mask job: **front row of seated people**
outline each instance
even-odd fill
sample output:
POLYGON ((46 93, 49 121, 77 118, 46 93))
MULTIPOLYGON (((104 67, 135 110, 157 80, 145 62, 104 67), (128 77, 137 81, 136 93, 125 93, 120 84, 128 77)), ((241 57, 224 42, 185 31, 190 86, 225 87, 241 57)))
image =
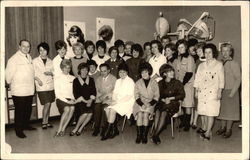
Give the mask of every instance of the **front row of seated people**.
POLYGON ((97 136, 100 132, 101 140, 106 140, 114 137, 120 133, 117 127, 117 115, 130 117, 133 114, 136 120, 137 126, 137 132, 136 143, 147 143, 148 139, 149 121, 154 119, 155 125, 152 140, 155 144, 159 144, 160 140, 159 136, 165 123, 165 119, 169 118, 179 111, 180 102, 185 96, 184 88, 181 82, 175 79, 173 67, 167 64, 161 65, 160 72, 162 79, 159 84, 151 77, 153 69, 151 65, 147 62, 141 63, 139 66, 139 71, 141 78, 135 83, 128 75, 129 70, 127 64, 121 63, 118 67, 119 80, 110 73, 110 68, 108 64, 104 63, 100 65, 100 76, 95 80, 89 76, 89 65, 86 63, 79 64, 78 69, 78 77, 71 76, 69 73, 72 65, 70 60, 63 59, 60 66, 63 74, 55 78, 55 87, 56 103, 61 116, 60 124, 56 133, 55 136, 62 136, 65 134, 65 130, 71 119, 74 111, 78 114, 78 120, 74 129, 70 132, 70 136, 79 135, 82 133, 83 129, 90 120, 94 112, 94 131, 92 135, 97 136))

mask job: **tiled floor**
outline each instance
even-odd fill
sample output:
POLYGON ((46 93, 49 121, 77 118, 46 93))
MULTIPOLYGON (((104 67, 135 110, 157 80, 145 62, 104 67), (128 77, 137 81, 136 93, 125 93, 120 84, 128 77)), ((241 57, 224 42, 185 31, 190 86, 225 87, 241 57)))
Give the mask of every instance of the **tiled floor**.
POLYGON ((218 128, 218 121, 216 121, 213 131, 213 135, 212 140, 208 141, 202 141, 198 135, 195 130, 191 129, 188 133, 183 131, 179 132, 175 128, 175 138, 171 140, 171 133, 170 126, 160 135, 162 142, 160 145, 155 145, 149 140, 148 144, 135 144, 136 132, 135 126, 130 126, 126 124, 124 133, 120 133, 120 135, 110 140, 104 141, 100 141, 100 137, 92 137, 91 134, 92 133, 91 126, 87 126, 86 131, 80 136, 71 137, 67 134, 74 128, 71 126, 67 128, 67 133, 64 137, 60 137, 54 138, 53 136, 58 126, 59 120, 53 121, 54 127, 53 129, 42 130, 39 123, 33 124, 33 126, 37 127, 37 131, 24 131, 28 138, 22 139, 17 138, 13 128, 6 129, 6 142, 11 145, 12 149, 12 153, 240 153, 242 150, 242 133, 240 128, 238 128, 239 123, 235 123, 233 129, 233 134, 231 138, 225 139, 221 137, 216 135, 215 132, 218 128))

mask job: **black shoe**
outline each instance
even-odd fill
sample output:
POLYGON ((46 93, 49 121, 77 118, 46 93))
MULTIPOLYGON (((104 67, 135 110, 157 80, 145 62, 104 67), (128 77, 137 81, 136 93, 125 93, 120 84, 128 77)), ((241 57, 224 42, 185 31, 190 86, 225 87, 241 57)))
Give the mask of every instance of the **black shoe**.
POLYGON ((142 132, 142 142, 143 144, 147 144, 148 140, 147 138, 148 134, 149 128, 148 126, 143 126, 144 128, 144 132, 142 132))
POLYGON ((232 129, 227 130, 223 135, 223 138, 230 138, 232 134, 232 129))
POLYGON ((49 123, 47 125, 48 128, 53 128, 53 125, 49 123))
POLYGON ((190 123, 191 115, 185 114, 184 117, 185 122, 184 123, 185 127, 184 125, 184 131, 189 131, 190 127, 190 123))
POLYGON ((216 131, 217 136, 218 135, 221 135, 226 132, 226 128, 220 128, 220 129, 216 131))
POLYGON ((26 135, 22 132, 24 131, 16 131, 16 136, 20 138, 26 138, 26 135))
POLYGON ((161 142, 160 137, 158 135, 156 138, 157 142, 157 144, 160 144, 161 142))
POLYGON ((47 129, 47 124, 42 124, 42 129, 47 129))
POLYGON ((75 134, 75 132, 71 131, 69 135, 70 136, 74 136, 75 134))
POLYGON ((179 117, 181 122, 180 123, 178 127, 181 128, 183 128, 185 125, 184 118, 185 120, 185 114, 180 116, 179 117))
POLYGON ((161 140, 160 142, 159 136, 152 136, 151 138, 152 142, 156 144, 156 145, 160 144, 161 140))
POLYGON ((137 137, 135 141, 137 145, 138 144, 141 143, 142 139, 142 136, 143 126, 137 126, 137 137))
POLYGON ((77 135, 75 136, 80 136, 81 134, 82 133, 77 131, 75 134, 77 135))
POLYGON ((196 132, 199 134, 205 133, 206 131, 201 128, 199 128, 196 132))
POLYGON ((105 140, 106 140, 111 137, 111 133, 113 129, 113 124, 109 124, 107 129, 101 139, 102 141, 105 140))
POLYGON ((34 130, 35 130, 37 129, 31 126, 28 126, 23 129, 25 130, 31 130, 29 131, 34 130))
POLYGON ((94 133, 93 131, 92 136, 98 136, 98 135, 100 132, 100 130, 98 129, 94 129, 94 133))

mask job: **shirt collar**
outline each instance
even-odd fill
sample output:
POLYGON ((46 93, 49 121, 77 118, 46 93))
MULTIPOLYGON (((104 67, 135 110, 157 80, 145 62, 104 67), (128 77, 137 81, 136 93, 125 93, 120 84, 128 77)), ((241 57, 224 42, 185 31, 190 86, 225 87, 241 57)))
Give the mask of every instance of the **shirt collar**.
POLYGON ((89 84, 89 76, 87 76, 85 81, 80 77, 82 76, 78 76, 78 79, 81 85, 83 85, 85 82, 88 86, 89 84))

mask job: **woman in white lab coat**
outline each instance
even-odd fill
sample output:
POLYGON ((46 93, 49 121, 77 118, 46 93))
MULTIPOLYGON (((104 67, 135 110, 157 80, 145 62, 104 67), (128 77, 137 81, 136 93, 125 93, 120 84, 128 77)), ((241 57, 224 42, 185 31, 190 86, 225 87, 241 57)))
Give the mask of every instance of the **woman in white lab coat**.
POLYGON ((35 72, 35 79, 36 89, 41 105, 44 105, 43 110, 43 114, 42 129, 47 129, 47 127, 52 128, 53 126, 48 122, 50 111, 51 103, 54 102, 55 98, 54 88, 53 77, 53 65, 52 61, 48 56, 49 50, 49 46, 46 42, 41 42, 37 47, 39 54, 40 55, 33 60, 33 64, 35 72))
POLYGON ((121 63, 118 67, 118 73, 120 78, 116 81, 115 86, 112 97, 112 102, 110 106, 109 106, 105 109, 107 117, 108 123, 108 127, 106 131, 105 130, 104 135, 101 140, 105 140, 112 137, 112 133, 111 133, 114 128, 114 122, 116 118, 116 113, 117 113, 122 116, 126 115, 129 119, 133 111, 133 106, 135 101, 134 94, 134 90, 135 84, 133 80, 133 79, 128 76, 128 67, 126 63, 121 63))
POLYGON ((211 43, 205 45, 203 49, 205 54, 206 62, 203 63, 199 65, 197 72, 195 77, 194 86, 196 90, 195 95, 198 99, 198 114, 200 115, 204 115, 205 119, 205 123, 206 129, 201 135, 202 138, 209 141, 212 133, 212 128, 214 121, 214 117, 216 117, 219 115, 220 109, 221 92, 224 87, 224 71, 223 64, 220 62, 216 60, 216 59, 218 55, 217 49, 215 45, 211 43))

